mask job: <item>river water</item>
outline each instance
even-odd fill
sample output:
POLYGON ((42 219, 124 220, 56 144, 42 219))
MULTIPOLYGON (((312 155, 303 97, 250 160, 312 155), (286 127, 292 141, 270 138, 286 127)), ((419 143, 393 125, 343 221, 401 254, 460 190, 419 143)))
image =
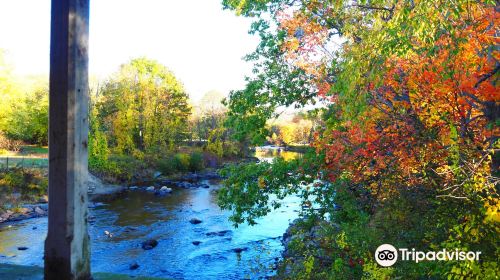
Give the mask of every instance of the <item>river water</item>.
MULTIPOLYGON (((291 221, 298 216, 299 200, 293 197, 287 198, 281 207, 260 220, 256 226, 241 225, 235 229, 227 219, 230 213, 219 209, 216 202, 216 190, 219 186, 217 182, 205 181, 211 188, 185 189, 175 188, 171 196, 160 198, 150 193, 138 191, 128 192, 122 197, 109 202, 99 203, 90 209, 91 263, 92 271, 174 278, 172 279, 259 279, 273 274, 272 267, 280 256, 283 249, 280 239, 291 221), (156 248, 146 251, 141 248, 141 242, 148 239, 155 239, 159 242, 156 248), (188 221, 192 218, 198 218, 203 222, 194 226, 188 221), (132 271, 129 265, 135 261, 140 267, 132 271), (200 241, 200 245, 194 245, 192 241, 200 241), (236 248, 245 249, 238 254, 236 248), (105 231, 110 232, 113 236, 106 235, 105 231)), ((0 225, 0 263, 43 266, 43 248, 47 230, 47 218, 35 218, 12 224, 0 225), (17 250, 22 246, 29 247, 24 251, 17 250)), ((256 156, 263 160, 268 160, 275 156, 285 155, 292 158, 297 155, 271 150, 257 151, 256 156)))

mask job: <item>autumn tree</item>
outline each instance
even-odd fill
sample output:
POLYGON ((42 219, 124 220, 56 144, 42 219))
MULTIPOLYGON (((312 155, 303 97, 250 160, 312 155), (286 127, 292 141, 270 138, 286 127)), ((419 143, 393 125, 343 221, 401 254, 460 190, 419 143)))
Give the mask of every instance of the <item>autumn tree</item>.
POLYGON ((247 57, 255 62, 255 77, 250 78, 246 88, 232 93, 228 101, 230 124, 239 136, 257 140, 268 133, 265 126, 267 120, 274 117, 279 106, 303 106, 320 101, 325 103, 322 113, 323 125, 315 136, 316 153, 294 162, 277 161, 274 165, 251 167, 252 176, 243 176, 244 167, 235 167, 226 187, 221 193, 221 206, 234 211, 233 220, 238 223, 252 220, 268 212, 263 205, 279 205, 278 201, 268 202, 270 192, 280 197, 293 193, 301 195, 304 204, 310 204, 312 199, 322 207, 320 213, 304 213, 311 217, 343 225, 339 231, 332 228, 330 239, 342 242, 319 246, 329 253, 329 259, 321 258, 307 250, 301 254, 309 254, 313 263, 297 269, 298 276, 303 277, 312 270, 322 278, 378 278, 422 276, 453 279, 472 278, 494 279, 499 270, 495 260, 500 251, 495 241, 498 230, 500 203, 498 195, 499 104, 498 73, 498 8, 496 1, 286 1, 276 0, 252 1, 224 0, 224 6, 242 15, 257 17, 251 31, 260 35, 261 43, 255 53, 247 57), (482 262, 451 262, 435 265, 398 264, 391 269, 383 269, 374 264, 373 251, 382 243, 433 249, 443 248, 482 251, 482 262))
POLYGON ((102 127, 108 134, 111 145, 118 153, 129 153, 137 150, 145 152, 153 152, 159 150, 172 149, 175 143, 187 139, 187 121, 191 110, 187 102, 188 98, 183 86, 167 68, 156 61, 145 58, 132 59, 129 63, 121 66, 120 70, 101 88, 97 103, 99 119, 103 122, 102 127))

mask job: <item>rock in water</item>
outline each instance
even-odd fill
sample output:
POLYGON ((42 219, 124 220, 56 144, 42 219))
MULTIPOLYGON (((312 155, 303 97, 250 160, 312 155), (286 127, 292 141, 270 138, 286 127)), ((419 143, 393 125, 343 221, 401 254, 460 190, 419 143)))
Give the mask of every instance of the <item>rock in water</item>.
POLYGON ((155 194, 157 196, 163 197, 171 193, 172 191, 172 189, 166 186, 163 186, 161 189, 156 191, 155 194))
POLYGON ((206 233, 207 236, 224 236, 229 233, 233 233, 232 232, 231 230, 220 230, 222 231, 210 232, 206 233))
POLYGON ((192 244, 196 246, 197 246, 202 243, 199 241, 193 241, 192 244))
POLYGON ((34 208, 34 211, 36 214, 41 216, 46 215, 46 212, 41 208, 37 206, 37 207, 34 208))
POLYGON ((199 224, 203 222, 201 220, 196 218, 192 218, 189 222, 192 224, 199 224))
POLYGON ((240 253, 249 249, 245 247, 243 248, 234 248, 233 251, 237 253, 240 253))
POLYGON ((146 190, 146 191, 150 192, 154 192, 155 191, 155 187, 153 186, 149 186, 151 187, 147 187, 146 190))
POLYGON ((135 269, 139 268, 139 266, 137 262, 132 262, 134 263, 130 264, 129 269, 132 270, 137 270, 135 269))
POLYGON ((171 193, 172 191, 172 189, 166 186, 164 186, 160 189, 160 193, 161 192, 171 193))
POLYGON ((21 251, 27 250, 29 248, 27 247, 22 246, 17 248, 17 249, 21 251))
POLYGON ((154 248, 158 245, 158 241, 157 241, 153 239, 148 239, 150 240, 147 240, 143 242, 142 241, 141 247, 145 250, 150 250, 154 248))

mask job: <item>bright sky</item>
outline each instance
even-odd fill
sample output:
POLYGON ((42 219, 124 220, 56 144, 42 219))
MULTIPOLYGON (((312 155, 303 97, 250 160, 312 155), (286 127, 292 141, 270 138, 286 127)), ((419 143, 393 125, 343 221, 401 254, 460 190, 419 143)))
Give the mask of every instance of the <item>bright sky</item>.
MULTIPOLYGON (((229 11, 223 11, 219 0, 91 0, 90 25, 90 74, 103 78, 117 70, 119 65, 135 57, 144 56, 157 60, 168 67, 184 84, 192 99, 199 100, 208 90, 217 90, 226 94, 232 89, 241 88, 244 84, 244 76, 251 73, 251 65, 241 60, 243 56, 253 51, 259 39, 246 33, 250 27, 250 21, 229 11)), ((0 0, 0 48, 7 50, 7 58, 13 65, 18 74, 47 74, 49 69, 50 5, 50 0, 0 0)))

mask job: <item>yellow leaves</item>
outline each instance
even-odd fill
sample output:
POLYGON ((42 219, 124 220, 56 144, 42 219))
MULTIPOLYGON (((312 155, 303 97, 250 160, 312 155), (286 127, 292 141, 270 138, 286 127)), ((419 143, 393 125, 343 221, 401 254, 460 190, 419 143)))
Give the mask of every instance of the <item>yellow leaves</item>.
POLYGON ((246 4, 247 1, 245 0, 241 0, 236 8, 236 13, 238 16, 242 14, 243 9, 246 4))
POLYGON ((484 206, 486 210, 486 212, 484 222, 487 223, 499 223, 500 221, 500 199, 496 198, 490 198, 489 201, 486 201, 484 206))
POLYGON ((290 39, 284 42, 282 46, 282 50, 290 52, 294 52, 297 51, 300 45, 300 43, 298 39, 296 38, 290 38, 290 39))
POLYGON ((261 176, 261 177, 258 178, 258 184, 259 188, 263 189, 264 188, 266 187, 266 183, 265 178, 261 176))

